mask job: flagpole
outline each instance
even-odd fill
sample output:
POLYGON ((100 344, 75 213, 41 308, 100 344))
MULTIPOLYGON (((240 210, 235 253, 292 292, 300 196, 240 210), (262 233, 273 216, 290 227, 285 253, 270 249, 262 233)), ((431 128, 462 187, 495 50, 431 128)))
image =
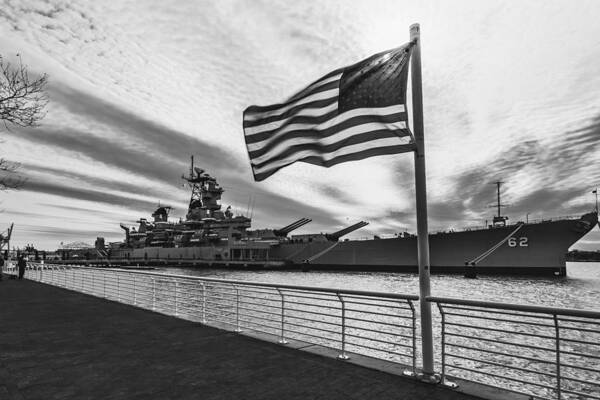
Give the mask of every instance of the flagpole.
POLYGON ((430 294, 430 268, 428 234, 426 186, 424 137, 421 66, 420 47, 420 24, 412 24, 410 28, 410 39, 415 42, 412 50, 411 63, 412 98, 413 118, 413 131, 416 147, 414 152, 415 168, 415 181, 418 243, 418 259, 420 302, 421 335, 422 343, 422 374, 421 379, 429 381, 436 381, 434 374, 433 351, 432 322, 431 303, 425 300, 430 294))

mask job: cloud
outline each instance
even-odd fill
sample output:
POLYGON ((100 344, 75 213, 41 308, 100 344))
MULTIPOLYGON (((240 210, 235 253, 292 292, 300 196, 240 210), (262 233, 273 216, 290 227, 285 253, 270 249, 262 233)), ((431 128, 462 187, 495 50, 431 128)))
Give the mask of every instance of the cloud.
POLYGON ((403 43, 411 18, 422 21, 424 46, 422 50, 429 210, 431 229, 461 226, 482 221, 494 214, 495 180, 504 180, 502 198, 512 205, 504 211, 516 219, 530 211, 541 216, 582 212, 589 208, 589 189, 600 184, 600 111, 595 103, 600 94, 600 79, 594 68, 600 61, 596 43, 600 30, 595 17, 600 9, 591 3, 565 9, 560 2, 550 2, 542 9, 535 5, 437 4, 433 13, 429 5, 392 1, 377 4, 356 0, 351 7, 341 3, 239 1, 198 4, 155 0, 142 9, 134 2, 22 1, 7 2, 0 11, 0 45, 5 53, 21 52, 34 71, 49 72, 51 102, 41 128, 8 132, 2 151, 12 160, 21 161, 30 186, 14 197, 27 200, 27 212, 7 197, 5 219, 19 215, 18 224, 35 218, 44 222, 55 210, 88 216, 91 231, 110 220, 110 209, 117 217, 149 214, 159 199, 176 205, 178 215, 184 214, 190 192, 182 189, 180 176, 187 171, 190 155, 226 188, 223 202, 246 212, 249 197, 255 198, 254 226, 282 226, 302 216, 315 220, 302 231, 332 231, 355 219, 369 220, 371 225, 357 233, 390 233, 403 229, 415 231, 413 158, 407 155, 366 160, 325 170, 305 165, 291 166, 263 183, 253 183, 240 127, 241 112, 248 104, 269 104, 283 99, 330 70, 360 60, 370 54, 403 43), (54 208, 45 193, 60 199, 54 208), (532 14, 541 15, 533 25, 526 20, 532 14), (513 26, 525 26, 524 31, 515 31, 513 26))
POLYGON ((90 243, 96 236, 104 237, 114 235, 116 233, 112 231, 102 231, 94 230, 96 231, 82 229, 55 227, 42 227, 35 225, 28 225, 24 224, 19 226, 21 235, 25 234, 46 235, 51 237, 56 240, 67 241, 83 240, 90 243))
POLYGON ((63 185, 51 182, 41 182, 31 180, 27 182, 27 191, 33 193, 39 193, 50 194, 60 196, 65 198, 81 200, 107 204, 132 209, 151 209, 157 205, 154 201, 147 201, 125 196, 108 193, 102 191, 86 189, 68 186, 63 185))

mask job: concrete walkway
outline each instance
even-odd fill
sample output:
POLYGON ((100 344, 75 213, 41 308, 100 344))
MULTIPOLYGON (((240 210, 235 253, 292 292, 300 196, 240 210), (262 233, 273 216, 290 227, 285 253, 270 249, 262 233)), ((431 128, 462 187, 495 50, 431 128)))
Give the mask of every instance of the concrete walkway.
POLYGON ((441 387, 423 384, 415 381, 297 350, 117 303, 26 280, 8 280, 6 275, 0 285, 0 399, 14 400, 31 399, 158 399, 373 399, 438 399, 453 400, 476 398, 441 387))

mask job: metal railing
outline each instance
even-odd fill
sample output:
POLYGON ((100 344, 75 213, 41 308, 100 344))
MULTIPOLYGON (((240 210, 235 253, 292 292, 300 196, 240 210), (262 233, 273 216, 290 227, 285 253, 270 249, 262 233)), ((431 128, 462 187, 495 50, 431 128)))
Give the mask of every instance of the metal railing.
POLYGON ((465 379, 498 387, 502 389, 543 399, 600 399, 600 312, 464 300, 438 297, 427 297, 428 301, 436 303, 441 315, 441 348, 442 382, 452 385, 447 376, 465 379))
POLYGON ((25 278, 124 303, 189 320, 238 332, 256 332, 269 335, 280 343, 285 344, 292 339, 310 345, 318 345, 336 350, 342 359, 348 359, 353 353, 390 361, 407 367, 410 373, 416 373, 416 323, 414 302, 419 296, 325 288, 321 288, 208 278, 116 269, 30 263, 26 271, 25 278))
POLYGON ((7 259, 2 267, 2 272, 7 275, 18 276, 18 271, 17 267, 16 262, 7 259))
MULTIPOLYGON (((409 295, 287 285, 164 274, 154 272, 29 263, 25 277, 30 279, 237 332, 257 332, 269 335, 280 343, 285 344, 292 340, 334 349, 342 360, 357 353, 406 366, 414 375, 417 362, 416 312, 414 302, 419 297, 409 295)), ((441 371, 442 383, 452 386, 452 379, 462 379, 541 399, 600 399, 600 312, 433 297, 427 297, 428 301, 436 304, 441 316, 436 335, 441 342, 436 362, 441 371)), ((5 273, 17 274, 14 262, 4 266, 5 273)))

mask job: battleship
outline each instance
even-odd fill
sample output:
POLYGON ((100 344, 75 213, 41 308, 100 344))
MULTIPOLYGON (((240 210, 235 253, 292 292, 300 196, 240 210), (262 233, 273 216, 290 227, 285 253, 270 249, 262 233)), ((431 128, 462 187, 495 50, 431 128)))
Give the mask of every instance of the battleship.
MULTIPOLYGON (((404 232, 388 238, 374 237, 364 240, 343 239, 346 235, 369 224, 362 221, 335 232, 291 235, 293 231, 311 222, 310 218, 302 218, 278 229, 251 229, 251 218, 241 215, 234 215, 229 206, 223 212, 220 202, 224 190, 212 176, 195 166, 192 157, 189 175, 182 177, 192 191, 187 214, 177 222, 169 221, 170 206, 160 205, 152 214, 152 220, 139 219, 137 228, 120 224, 125 232, 125 241, 112 243, 107 247, 98 249, 100 255, 114 265, 130 265, 183 264, 196 266, 317 270, 343 270, 417 272, 417 235, 404 232)), ((487 226, 439 232, 430 234, 430 260, 432 273, 461 273, 476 269, 479 274, 516 274, 566 276, 566 254, 569 248, 599 223, 597 210, 577 217, 565 217, 509 224, 506 216, 501 215, 500 186, 498 181, 498 212, 487 226)))

